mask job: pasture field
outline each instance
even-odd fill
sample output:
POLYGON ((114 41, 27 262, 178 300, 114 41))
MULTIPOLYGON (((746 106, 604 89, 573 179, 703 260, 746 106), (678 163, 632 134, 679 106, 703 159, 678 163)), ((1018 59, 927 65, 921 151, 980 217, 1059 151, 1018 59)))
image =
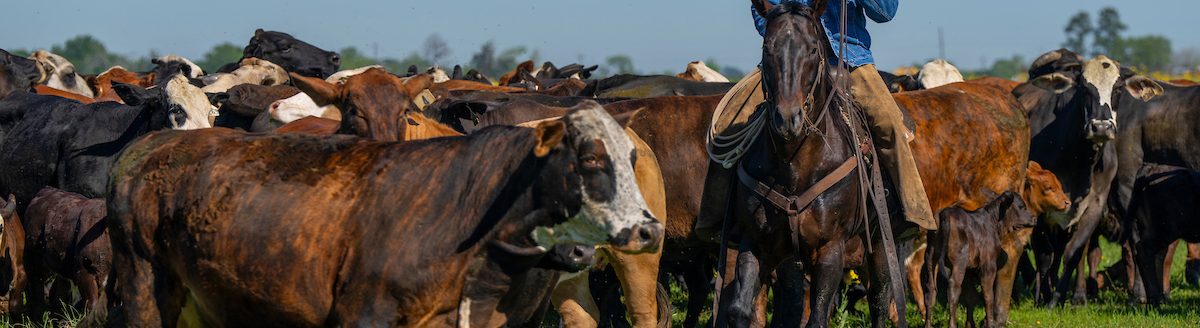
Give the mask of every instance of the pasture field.
MULTIPOLYGON (((1139 327, 1162 327, 1167 328, 1200 327, 1200 287, 1184 284, 1183 273, 1186 249, 1182 246, 1176 250, 1175 261, 1171 271, 1172 289, 1172 299, 1156 311, 1127 305, 1128 296, 1126 290, 1112 288, 1103 290, 1097 299, 1084 306, 1068 306, 1055 309, 1047 309, 1036 306, 1028 298, 1014 301, 1007 327, 1139 327)), ((870 325, 864 312, 868 309, 863 301, 856 306, 864 315, 856 316, 842 308, 832 323, 832 327, 862 327, 870 325)), ((680 327, 685 317, 682 311, 686 305, 686 298, 679 286, 672 284, 672 307, 678 310, 672 315, 673 327, 680 327)), ((1107 267, 1121 258, 1119 245, 1102 240, 1103 257, 1101 268, 1107 267)), ((922 315, 915 310, 915 303, 909 302, 907 320, 910 327, 923 327, 922 315)), ((944 327, 948 317, 939 304, 935 317, 935 327, 944 327)), ((982 320, 982 309, 975 312, 978 320, 982 320)), ((702 322, 707 321, 710 314, 706 312, 702 316, 702 322)), ((959 320, 964 320, 965 313, 960 309, 959 320)), ((557 327, 550 323, 547 327, 557 327)))

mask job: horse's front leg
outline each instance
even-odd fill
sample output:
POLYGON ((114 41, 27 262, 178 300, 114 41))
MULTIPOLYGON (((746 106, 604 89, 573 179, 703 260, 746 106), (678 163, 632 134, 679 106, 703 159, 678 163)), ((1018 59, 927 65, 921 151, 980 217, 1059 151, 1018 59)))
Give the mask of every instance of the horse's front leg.
POLYGON ((838 296, 838 288, 843 276, 844 264, 844 255, 845 245, 844 241, 830 241, 818 248, 813 260, 813 276, 810 293, 811 313, 807 327, 828 327, 834 298, 838 296))
POLYGON ((757 255, 751 251, 755 245, 755 240, 751 237, 742 237, 738 247, 738 252, 735 271, 729 296, 728 327, 749 327, 755 322, 756 314, 755 300, 760 289, 761 281, 760 275, 762 263, 757 255))

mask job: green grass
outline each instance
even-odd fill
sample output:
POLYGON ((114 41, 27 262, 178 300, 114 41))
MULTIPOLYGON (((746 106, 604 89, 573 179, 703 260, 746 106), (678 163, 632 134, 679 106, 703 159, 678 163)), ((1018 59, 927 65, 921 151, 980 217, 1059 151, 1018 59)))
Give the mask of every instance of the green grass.
MULTIPOLYGON (((1157 309, 1148 309, 1143 306, 1134 307, 1127 305, 1128 295, 1125 289, 1104 289, 1097 299, 1089 301, 1089 305, 1060 307, 1056 309, 1047 309, 1036 306, 1029 300, 1015 301, 1010 312, 1008 327, 1167 327, 1171 328, 1200 327, 1200 288, 1185 284, 1183 278, 1185 247, 1179 247, 1176 251, 1174 264, 1171 269, 1172 293, 1170 301, 1157 309)), ((680 327, 685 317, 686 297, 678 286, 673 284, 670 289, 674 312, 672 316, 673 327, 680 327)), ((865 316, 854 316, 841 307, 831 323, 832 327, 861 327, 869 325, 869 320, 865 316)), ((1103 254, 1100 268, 1108 267, 1121 258, 1119 245, 1102 241, 1101 246, 1103 254)), ((906 318, 910 327, 923 327, 922 315, 916 311, 915 304, 909 302, 906 318)), ((938 304, 934 319, 936 327, 945 327, 947 319, 946 311, 938 304)), ((700 315, 702 324, 709 320, 711 313, 707 310, 700 315)), ((861 302, 855 307, 863 313, 867 312, 866 303, 861 302)), ((976 311, 976 320, 982 320, 982 308, 976 311)), ((960 323, 965 320, 965 311, 959 310, 960 323)))

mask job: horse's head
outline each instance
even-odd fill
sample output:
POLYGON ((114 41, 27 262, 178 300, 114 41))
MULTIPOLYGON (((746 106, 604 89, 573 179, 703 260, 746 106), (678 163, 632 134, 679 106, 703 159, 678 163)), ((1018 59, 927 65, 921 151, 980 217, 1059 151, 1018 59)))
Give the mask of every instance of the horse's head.
POLYGON ((767 21, 765 30, 761 68, 764 88, 766 92, 768 104, 773 105, 772 128, 780 135, 786 137, 799 136, 804 129, 806 112, 816 106, 820 106, 816 100, 817 86, 825 77, 826 56, 829 46, 827 37, 820 24, 820 18, 826 7, 826 1, 815 1, 814 7, 808 7, 796 2, 785 2, 774 6, 766 0, 752 0, 754 7, 767 21))

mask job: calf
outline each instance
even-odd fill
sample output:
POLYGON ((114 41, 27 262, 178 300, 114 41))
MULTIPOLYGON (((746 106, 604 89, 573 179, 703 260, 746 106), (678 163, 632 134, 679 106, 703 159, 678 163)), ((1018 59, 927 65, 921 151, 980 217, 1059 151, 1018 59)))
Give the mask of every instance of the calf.
POLYGON ((0 281, 7 281, 2 294, 0 294, 0 314, 7 314, 21 311, 22 304, 22 292, 26 283, 24 264, 24 254, 25 234, 22 221, 17 212, 17 203, 14 195, 10 194, 7 199, 0 199, 0 230, 2 234, 0 240, 0 281))
POLYGON ((1127 214, 1123 217, 1124 237, 1132 248, 1134 261, 1146 292, 1146 302, 1156 306, 1165 300, 1163 286, 1164 259, 1168 256, 1167 247, 1178 239, 1183 239, 1190 243, 1200 242, 1200 225, 1196 225, 1196 218, 1200 213, 1200 209, 1196 205, 1200 198, 1200 172, 1173 166, 1153 164, 1145 164, 1138 172, 1127 214))
MULTIPOLYGON (((1007 256, 1001 245, 1001 240, 1026 228, 1033 227, 1036 221, 1019 194, 1010 191, 1002 194, 980 209, 970 212, 956 206, 942 210, 939 214, 939 230, 929 232, 929 249, 926 260, 930 267, 924 281, 926 286, 925 301, 927 305, 925 313, 926 327, 932 327, 932 304, 936 300, 938 272, 944 259, 949 275, 949 293, 947 297, 947 309, 949 313, 948 327, 957 327, 957 304, 969 270, 972 274, 972 282, 966 285, 969 290, 974 290, 974 281, 980 285, 985 312, 984 327, 996 327, 1002 324, 997 320, 1000 309, 996 298, 997 284, 997 269, 1005 264, 1007 256)), ((967 301, 966 308, 968 326, 974 327, 974 305, 967 301)))
POLYGON ((30 309, 36 311, 43 309, 47 301, 61 302, 67 300, 47 300, 44 292, 47 279, 55 275, 66 279, 75 285, 82 299, 83 306, 88 312, 103 311, 103 291, 106 284, 112 258, 110 242, 107 230, 105 199, 91 199, 79 194, 64 191, 48 186, 39 191, 26 210, 25 267, 30 288, 25 289, 25 297, 30 309))

